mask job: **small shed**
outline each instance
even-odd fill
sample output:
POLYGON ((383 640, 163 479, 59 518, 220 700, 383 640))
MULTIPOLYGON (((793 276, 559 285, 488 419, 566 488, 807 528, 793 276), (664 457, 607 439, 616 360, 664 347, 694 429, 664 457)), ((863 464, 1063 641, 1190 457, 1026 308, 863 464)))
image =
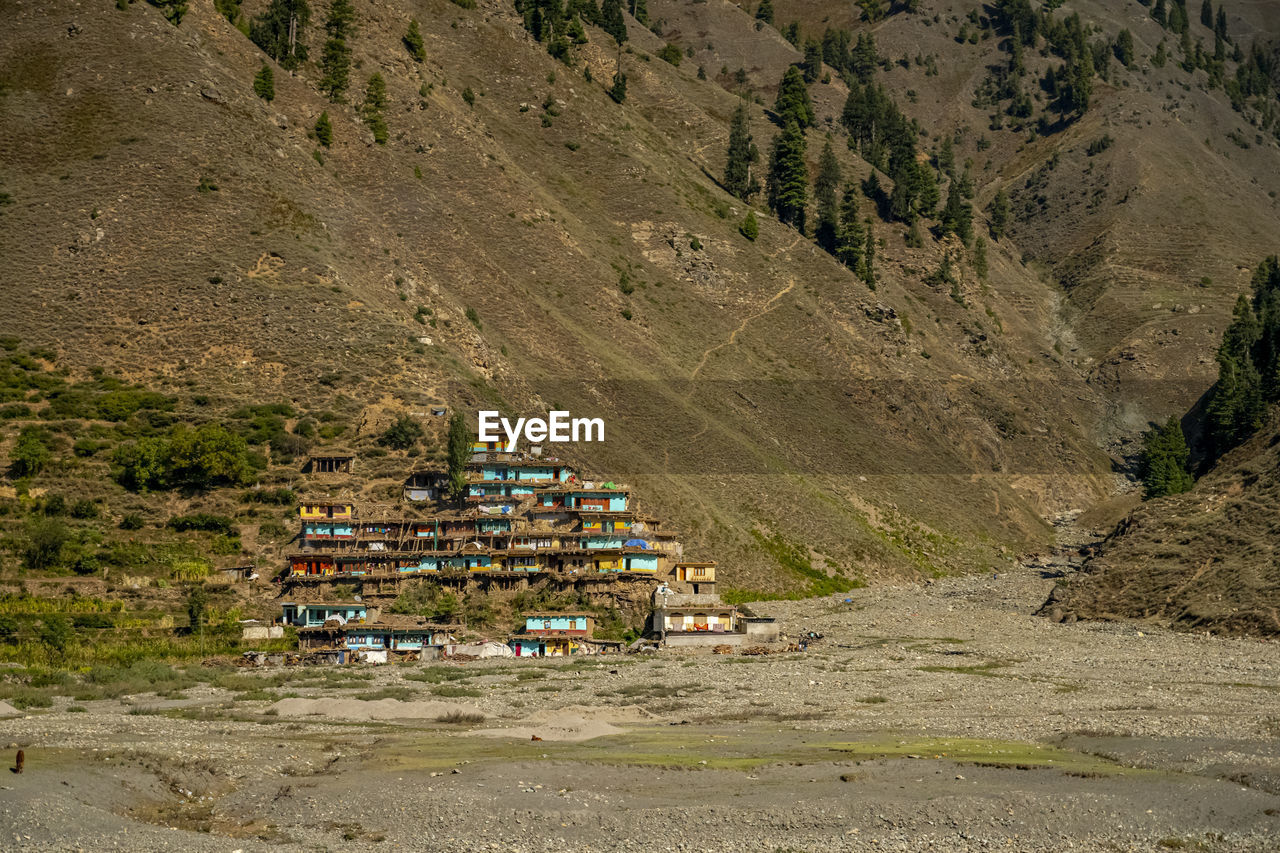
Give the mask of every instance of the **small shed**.
POLYGON ((314 454, 309 457, 308 472, 312 474, 352 474, 354 466, 355 453, 335 451, 325 454, 314 454))
POLYGON ((228 582, 233 583, 254 581, 258 579, 259 575, 254 565, 247 565, 245 566, 240 566, 221 568, 216 570, 221 577, 228 582))

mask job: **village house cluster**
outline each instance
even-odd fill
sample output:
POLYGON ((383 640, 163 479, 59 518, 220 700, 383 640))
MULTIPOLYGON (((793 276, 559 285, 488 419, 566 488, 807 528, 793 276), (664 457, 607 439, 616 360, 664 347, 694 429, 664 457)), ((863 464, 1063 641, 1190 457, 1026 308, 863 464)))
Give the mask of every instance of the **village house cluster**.
MULTIPOLYGON (((653 609, 648 625, 653 642, 670 645, 741 644, 753 624, 716 596, 715 562, 684 562, 681 542, 656 519, 635 511, 629 488, 610 481, 583 480, 571 466, 539 452, 506 452, 503 442, 476 442, 466 469, 466 487, 462 503, 447 499, 448 479, 444 471, 417 471, 407 478, 399 504, 381 505, 340 498, 301 500, 298 549, 288 557, 280 622, 297 628, 301 651, 336 655, 336 661, 443 657, 453 655, 537 657, 621 652, 622 642, 595 638, 595 615, 590 612, 522 612, 523 626, 500 641, 459 644, 460 624, 434 624, 384 611, 380 600, 396 593, 407 579, 422 578, 444 585, 480 581, 488 587, 526 589, 542 580, 605 591, 628 583, 632 595, 639 584, 653 609), (339 584, 363 591, 357 600, 323 601, 323 592, 339 584)), ((311 470, 328 478, 353 472, 354 456, 330 455, 312 460, 311 470)))

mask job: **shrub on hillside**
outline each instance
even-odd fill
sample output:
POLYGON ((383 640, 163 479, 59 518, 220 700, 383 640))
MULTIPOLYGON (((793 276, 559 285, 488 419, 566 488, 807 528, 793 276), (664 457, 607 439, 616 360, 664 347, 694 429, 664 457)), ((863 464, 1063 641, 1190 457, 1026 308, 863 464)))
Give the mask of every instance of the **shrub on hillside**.
POLYGON ((69 537, 68 529, 62 521, 52 518, 46 518, 32 521, 27 525, 25 541, 22 554, 25 567, 34 571, 45 571, 60 565, 69 537))
POLYGON ((206 424, 194 429, 183 425, 176 426, 167 436, 143 438, 118 447, 113 458, 116 469, 115 478, 127 488, 136 491, 171 488, 207 489, 214 486, 239 484, 250 480, 251 463, 246 440, 217 424, 206 424))
POLYGON ((201 512, 187 515, 173 517, 168 521, 167 526, 176 531, 189 531, 193 530, 223 534, 231 534, 234 529, 234 520, 226 516, 201 512))
POLYGON ((421 425, 407 414, 399 416, 396 420, 378 439, 379 443, 383 446, 401 450, 407 450, 415 446, 424 436, 424 431, 421 425))
POLYGON ((33 476, 41 472, 48 465, 52 458, 51 448, 53 437, 44 427, 28 426, 21 430, 10 455, 10 473, 17 478, 33 476))

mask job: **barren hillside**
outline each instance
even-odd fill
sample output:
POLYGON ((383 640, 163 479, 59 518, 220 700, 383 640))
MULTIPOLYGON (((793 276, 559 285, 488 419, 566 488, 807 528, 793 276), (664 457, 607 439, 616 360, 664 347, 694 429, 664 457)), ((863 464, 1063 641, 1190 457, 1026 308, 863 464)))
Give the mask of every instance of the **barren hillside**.
MULTIPOLYGON (((776 130, 768 111, 783 70, 802 53, 730 3, 650 3, 651 32, 629 17, 625 51, 592 25, 566 65, 533 40, 508 2, 357 2, 351 92, 338 104, 318 92, 315 62, 276 72, 273 102, 253 93, 264 54, 207 2, 196 0, 176 27, 151 5, 15 3, 0 51, 0 190, 6 193, 2 276, 10 298, 0 331, 52 351, 73 380, 93 369, 181 398, 213 400, 207 416, 244 400, 347 413, 354 426, 340 441, 363 450, 395 415, 437 400, 469 410, 482 402, 526 413, 555 406, 607 419, 607 443, 574 451, 582 467, 630 480, 644 506, 687 530, 686 551, 721 560, 733 586, 784 588, 792 583, 749 531, 778 535, 824 566, 866 577, 996 567, 1051 538, 1045 518, 1101 500, 1115 485, 1101 442, 1187 404, 1208 387, 1215 336, 1251 261, 1277 229, 1275 137, 1240 149, 1224 135, 1242 121, 1218 93, 1173 68, 1118 70, 1082 119, 1046 135, 987 130, 987 111, 971 105, 987 64, 998 61, 998 37, 960 44, 954 36, 971 4, 938 4, 869 25, 833 15, 829 24, 873 31, 885 65, 877 77, 926 132, 925 148, 951 135, 959 162, 972 157, 979 209, 1003 186, 1021 211, 1038 191, 1045 209, 1017 215, 1006 238, 988 240, 986 278, 953 235, 908 247, 904 226, 875 218, 877 290, 760 208, 760 237, 750 242, 738 230, 748 207, 720 187, 729 119, 742 93, 753 97, 751 128, 763 153, 776 130), (377 144, 357 108, 366 81, 376 70, 386 79, 388 142, 377 144), (411 17, 420 21, 427 60, 415 63, 401 42, 411 17), (619 55, 628 85, 622 105, 606 92, 619 55), (333 121, 333 145, 319 145, 313 127, 324 110, 333 121), (1083 150, 1105 132, 1115 141, 1096 157, 1083 150), (679 66, 655 55, 668 41, 681 49, 679 66)), ((847 148, 838 118, 848 89, 834 74, 809 86, 819 117, 807 144, 811 174, 828 129, 847 179, 863 180, 872 168, 847 148)), ((1132 3, 1078 6, 1104 33, 1131 26, 1143 57, 1159 38, 1132 3)), ((1232 28, 1266 35, 1265 7, 1242 4, 1232 28)), ((134 498, 109 484, 99 498, 109 516, 134 498)), ((315 2, 308 40, 319 56, 324 5, 315 2)), ((105 460, 63 474, 107 478, 105 460)), ((262 540, 254 557, 272 559, 286 543, 262 540)), ((798 9, 806 35, 828 24, 798 9)), ((244 2, 246 19, 267 4, 244 2)))
POLYGON ((1276 634, 1280 631, 1280 617, 1275 596, 1280 584, 1280 564, 1275 556, 1280 530, 1275 509, 1280 498, 1280 437, 1274 424, 1223 458, 1212 472, 1201 479, 1192 491, 1145 504, 1122 522, 1085 566, 1085 573, 1055 593, 1044 611, 1100 619, 1137 618, 1184 629, 1220 632, 1276 634))

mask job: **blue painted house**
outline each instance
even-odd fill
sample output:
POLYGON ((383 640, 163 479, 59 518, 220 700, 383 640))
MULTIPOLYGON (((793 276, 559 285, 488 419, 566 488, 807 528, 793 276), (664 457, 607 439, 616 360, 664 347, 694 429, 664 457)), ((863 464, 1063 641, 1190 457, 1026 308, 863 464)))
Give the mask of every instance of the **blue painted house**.
POLYGON ((349 521, 304 521, 302 525, 302 539, 309 542, 346 541, 355 540, 355 526, 349 521))
POLYGON ((298 627, 311 627, 323 625, 332 618, 344 624, 365 621, 367 614, 367 606, 360 602, 344 603, 305 603, 283 602, 282 607, 282 623, 298 627))
POLYGON ((535 612, 525 614, 525 632, 510 636, 509 644, 517 657, 554 657, 578 654, 585 651, 594 629, 594 619, 592 614, 585 612, 535 612))
POLYGON ((572 490, 566 497, 566 505, 570 508, 584 511, 607 512, 619 512, 627 510, 628 500, 628 493, 624 490, 584 490, 572 490))
POLYGON ((633 571, 654 572, 658 571, 659 555, 655 554, 626 554, 623 558, 623 567, 625 571, 633 571))

